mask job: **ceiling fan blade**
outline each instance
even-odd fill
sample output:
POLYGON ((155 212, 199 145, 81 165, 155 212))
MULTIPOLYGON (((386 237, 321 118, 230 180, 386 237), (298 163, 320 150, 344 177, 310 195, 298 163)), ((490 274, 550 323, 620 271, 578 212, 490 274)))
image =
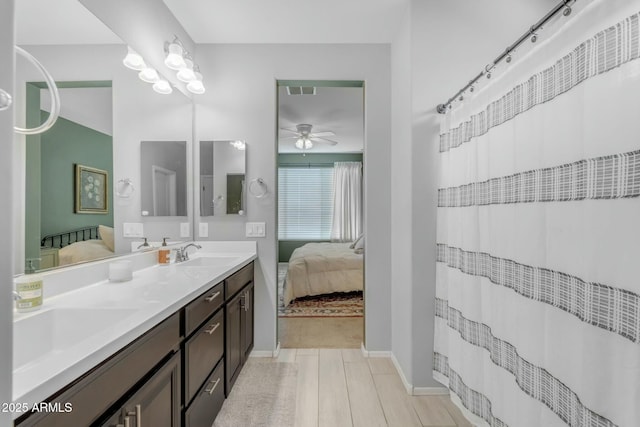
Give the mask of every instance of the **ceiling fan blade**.
POLYGON ((323 131, 325 132, 311 133, 309 136, 313 138, 314 137, 322 137, 331 136, 335 136, 335 133, 331 131, 323 131))
POLYGON ((326 143, 332 145, 336 145, 339 143, 336 141, 330 140, 325 138, 316 137, 310 139, 314 142, 321 143, 326 143))
POLYGON ((286 131, 298 134, 299 133, 297 129, 295 128, 280 128, 281 129, 279 130, 286 131))
POLYGON ((300 137, 298 136, 289 136, 285 137, 280 137, 280 139, 297 139, 300 137))

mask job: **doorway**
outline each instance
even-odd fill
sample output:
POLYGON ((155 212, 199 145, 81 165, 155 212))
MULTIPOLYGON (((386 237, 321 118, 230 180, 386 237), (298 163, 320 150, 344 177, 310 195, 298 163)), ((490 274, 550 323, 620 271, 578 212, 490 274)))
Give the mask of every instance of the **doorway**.
POLYGON ((277 85, 278 111, 277 115, 278 141, 277 171, 278 299, 278 339, 281 348, 360 348, 364 340, 364 241, 357 242, 364 230, 363 170, 364 162, 364 83, 360 81, 332 81, 278 80, 277 85))

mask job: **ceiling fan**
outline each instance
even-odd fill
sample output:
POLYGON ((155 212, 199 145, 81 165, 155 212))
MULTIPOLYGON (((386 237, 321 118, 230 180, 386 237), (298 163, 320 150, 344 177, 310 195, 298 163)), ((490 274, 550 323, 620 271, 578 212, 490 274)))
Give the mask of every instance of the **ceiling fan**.
POLYGON ((325 138, 328 136, 335 136, 335 132, 328 131, 313 133, 311 131, 313 126, 310 124, 299 124, 294 128, 281 128, 281 130, 293 133, 293 136, 284 137, 283 139, 295 139, 295 147, 301 150, 307 150, 312 148, 314 143, 319 143, 328 144, 334 146, 339 142, 325 138))

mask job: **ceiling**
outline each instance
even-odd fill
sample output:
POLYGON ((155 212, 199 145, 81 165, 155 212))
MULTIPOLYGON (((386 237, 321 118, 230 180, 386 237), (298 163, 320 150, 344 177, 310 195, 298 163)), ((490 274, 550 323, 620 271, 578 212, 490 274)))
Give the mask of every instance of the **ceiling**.
MULTIPOLYGON (((287 87, 281 86, 279 90, 279 128, 294 128, 298 124, 306 123, 313 125, 312 132, 333 131, 335 135, 326 138, 339 142, 334 147, 328 144, 314 143, 311 153, 330 153, 344 152, 359 153, 363 151, 364 135, 364 95, 362 87, 316 87, 316 95, 287 95, 287 87)), ((285 139, 293 133, 279 131, 279 153, 299 153, 302 152, 294 147, 295 139, 285 139)))

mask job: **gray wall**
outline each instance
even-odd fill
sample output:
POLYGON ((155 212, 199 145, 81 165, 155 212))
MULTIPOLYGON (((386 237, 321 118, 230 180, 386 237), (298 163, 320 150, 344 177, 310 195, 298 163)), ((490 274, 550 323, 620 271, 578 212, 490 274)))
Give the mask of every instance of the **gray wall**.
POLYGON ((439 128, 442 117, 435 110, 436 105, 445 101, 557 3, 551 0, 536 2, 525 0, 496 0, 476 2, 461 0, 434 2, 411 0, 402 24, 392 44, 392 86, 393 90, 392 125, 393 132, 392 171, 392 211, 393 355, 397 359, 408 382, 416 387, 435 387, 439 384, 432 379, 433 332, 434 320, 436 220, 439 128), (505 11, 509 11, 509 19, 502 19, 505 11))
POLYGON ((390 213, 390 45, 268 45, 199 45, 196 52, 207 90, 205 94, 196 98, 196 140, 242 139, 247 142, 247 180, 262 177, 272 192, 262 199, 247 197, 247 217, 207 217, 198 219, 209 223, 209 240, 245 240, 245 221, 266 221, 266 238, 257 239, 259 259, 256 264, 256 350, 271 351, 276 347, 277 240, 276 225, 276 176, 277 148, 276 144, 277 80, 365 80, 365 132, 366 136, 364 166, 365 214, 365 232, 369 231, 365 251, 365 302, 368 314, 365 320, 366 345, 369 350, 387 350, 391 349, 390 286, 390 238, 391 234, 390 213))
MULTIPOLYGON (((11 246, 5 244, 0 247, 0 344, 0 398, 0 402, 12 402, 12 319, 13 313, 11 292, 13 288, 13 252, 11 246)), ((0 1, 0 64, 0 87, 12 95, 14 92, 14 21, 14 0, 0 1)), ((0 146, 0 198, 6 201, 11 200, 13 189, 12 185, 13 179, 12 169, 13 157, 13 133, 14 119, 13 108, 0 112, 0 141, 4 142, 0 146)), ((5 241, 11 242, 13 233, 12 210, 8 208, 0 209, 0 235, 4 236, 5 241)), ((11 413, 0 412, 0 425, 11 425, 11 413)))

